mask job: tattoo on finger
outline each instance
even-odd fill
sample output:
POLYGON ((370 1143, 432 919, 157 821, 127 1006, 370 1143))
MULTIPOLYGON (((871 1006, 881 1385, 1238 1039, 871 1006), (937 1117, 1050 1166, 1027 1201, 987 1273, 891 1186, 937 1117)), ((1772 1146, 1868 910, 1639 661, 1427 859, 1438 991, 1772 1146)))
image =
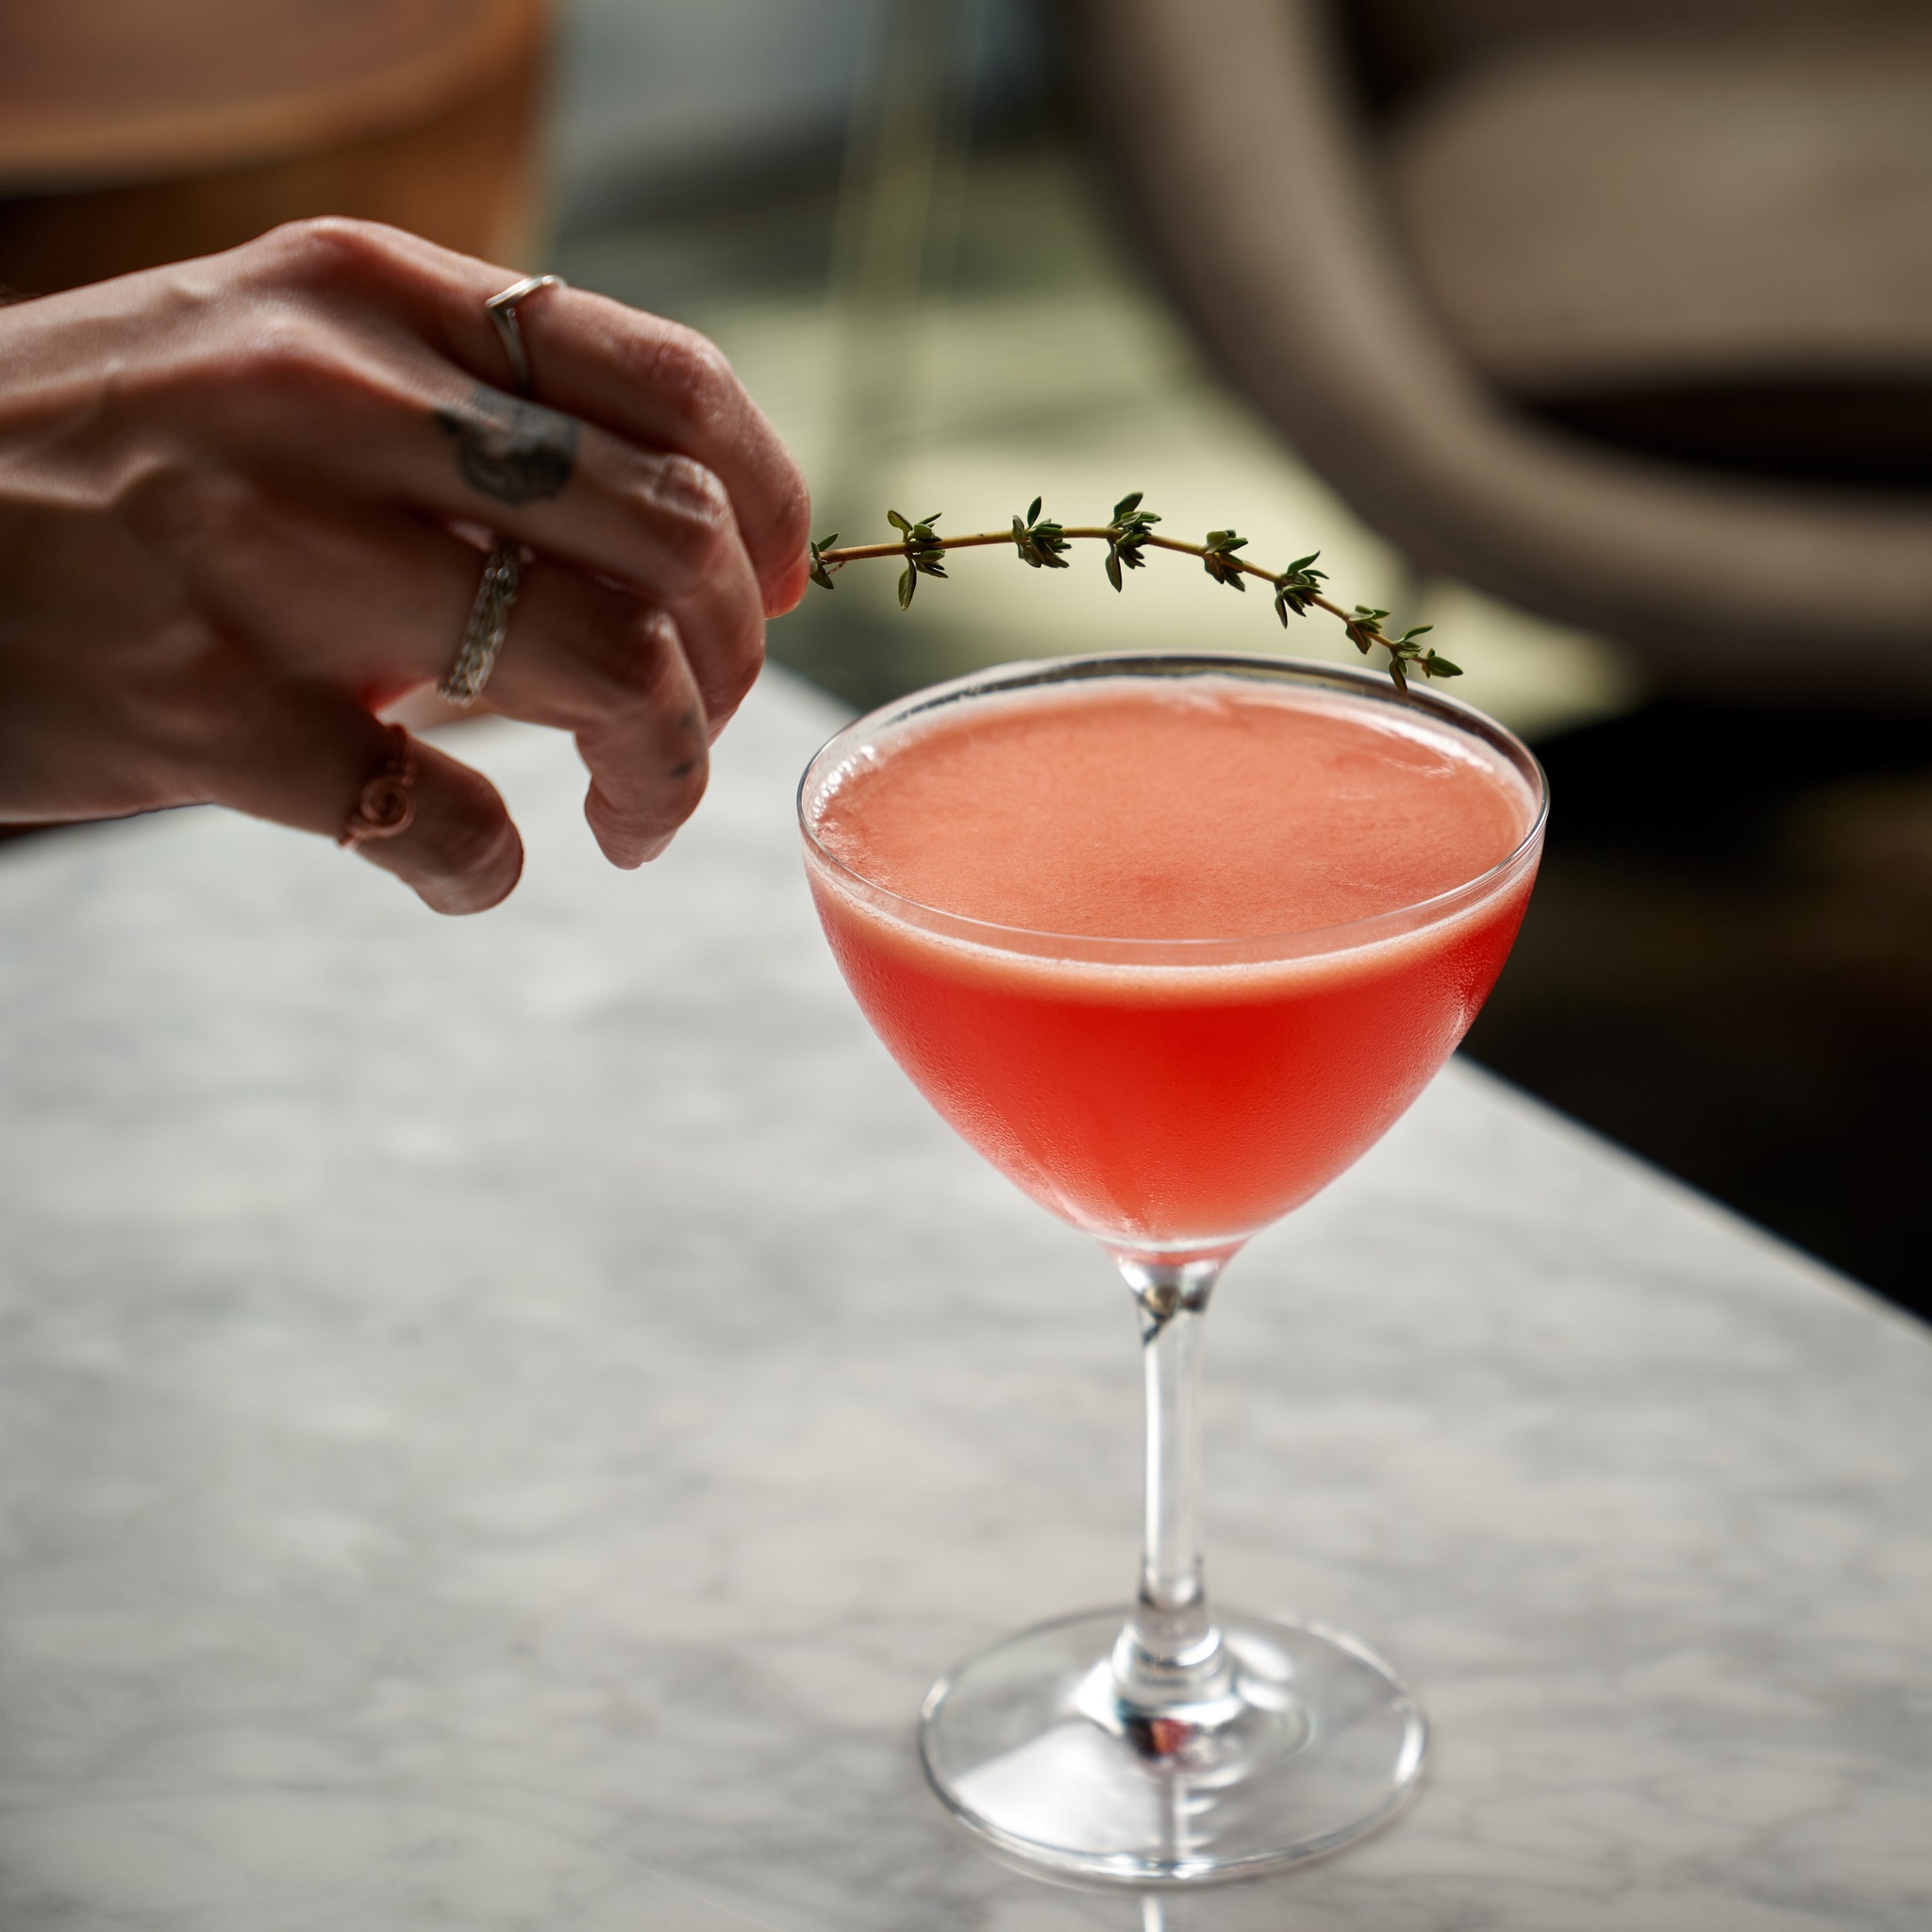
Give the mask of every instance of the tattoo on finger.
POLYGON ((706 758, 708 748, 706 741, 704 713, 700 708, 692 706, 687 708, 679 722, 680 732, 694 748, 691 755, 671 768, 670 774, 674 779, 682 779, 691 774, 706 758))
POLYGON ((465 480, 479 491, 504 503, 515 505, 556 497, 563 491, 575 469, 578 439, 578 423, 566 415, 479 384, 462 409, 439 408, 434 414, 438 425, 455 441, 458 468, 465 480))

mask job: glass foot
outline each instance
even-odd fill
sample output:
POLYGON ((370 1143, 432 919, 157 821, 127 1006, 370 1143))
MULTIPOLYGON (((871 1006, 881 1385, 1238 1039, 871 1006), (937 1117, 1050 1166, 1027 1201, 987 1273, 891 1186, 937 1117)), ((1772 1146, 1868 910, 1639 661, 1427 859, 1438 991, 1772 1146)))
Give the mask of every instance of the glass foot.
POLYGON ((1421 1708, 1385 1663, 1352 1639, 1312 1624, 1217 1612, 1228 1666, 1202 1700, 1153 1708, 1125 1704, 1119 1694, 1112 1656, 1129 1613, 1124 1608, 1077 1614, 1017 1633, 956 1668, 928 1693, 919 1727, 922 1759, 934 1789, 965 1824, 1012 1858, 1068 1877, 1146 1885, 1210 1882, 1278 1870, 1335 1851, 1387 1822, 1417 1786, 1427 1730, 1421 1708))

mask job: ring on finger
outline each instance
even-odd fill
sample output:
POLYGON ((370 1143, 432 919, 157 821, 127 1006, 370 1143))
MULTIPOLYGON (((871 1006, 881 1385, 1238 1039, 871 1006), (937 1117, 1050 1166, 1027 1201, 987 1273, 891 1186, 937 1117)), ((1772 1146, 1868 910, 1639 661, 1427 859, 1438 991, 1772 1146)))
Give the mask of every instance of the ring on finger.
POLYGON ((519 305, 530 295, 545 289, 569 287, 562 277, 549 275, 524 277, 487 300, 484 306, 509 359, 516 391, 526 398, 533 395, 532 372, 517 312, 519 305))
POLYGON ((353 851, 364 842, 391 839, 408 830, 415 819, 417 807, 413 788, 419 768, 410 753, 408 735, 403 726, 390 726, 390 751, 382 770, 366 781, 338 838, 338 844, 353 851))
POLYGON ((438 695, 455 706, 467 707, 476 702, 491 675, 507 638, 509 617, 522 585, 524 556, 520 544, 498 541, 488 556, 456 658, 437 687, 438 695))

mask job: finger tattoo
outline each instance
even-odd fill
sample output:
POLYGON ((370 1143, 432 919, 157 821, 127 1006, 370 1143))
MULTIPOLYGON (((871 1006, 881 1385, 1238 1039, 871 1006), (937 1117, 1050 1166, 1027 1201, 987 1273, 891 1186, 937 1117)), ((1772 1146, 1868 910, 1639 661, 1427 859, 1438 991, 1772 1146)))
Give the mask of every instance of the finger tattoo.
POLYGON ((562 491, 575 470, 579 426, 574 418, 479 384, 464 409, 437 409, 434 420, 456 441, 458 467, 464 479, 480 492, 512 505, 555 497, 562 491))
POLYGON ((697 747, 693 754, 671 768, 670 774, 674 779, 683 779, 697 769, 705 751, 704 739, 704 717, 700 708, 689 707, 680 720, 679 728, 686 740, 697 747))

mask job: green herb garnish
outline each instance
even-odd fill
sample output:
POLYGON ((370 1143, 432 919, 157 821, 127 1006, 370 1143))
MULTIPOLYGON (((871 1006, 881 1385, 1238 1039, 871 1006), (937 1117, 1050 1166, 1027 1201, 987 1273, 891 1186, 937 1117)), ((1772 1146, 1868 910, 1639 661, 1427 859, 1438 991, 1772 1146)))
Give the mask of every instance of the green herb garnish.
POLYGON ((1014 515, 1010 530, 941 538, 932 527, 941 520, 938 512, 913 523, 892 509, 887 519, 900 535, 894 541, 839 549, 836 532, 810 543, 810 580, 829 591, 836 572, 850 562, 891 556, 905 559, 897 594, 901 609, 910 607, 920 575, 944 578, 943 558, 953 550, 1011 544, 1021 561, 1033 569, 1069 569, 1065 554, 1074 540, 1092 540, 1107 545, 1103 567, 1116 591, 1124 589, 1124 573, 1143 567, 1149 548, 1197 557, 1213 581, 1243 592, 1247 577, 1263 580, 1274 591, 1273 607, 1281 625, 1317 607, 1341 620, 1348 637, 1365 656, 1377 645, 1389 654, 1387 669, 1398 688, 1407 691, 1409 675, 1444 679, 1461 675, 1459 667, 1419 641, 1433 628, 1425 624, 1392 636, 1383 628, 1389 611, 1360 605, 1345 609, 1323 593, 1326 574, 1315 568, 1320 553, 1309 553, 1276 574, 1238 555, 1249 541, 1231 530, 1211 530, 1201 544, 1156 533, 1160 518, 1141 508, 1141 491, 1122 498, 1105 526, 1066 526, 1041 517, 1042 500, 1036 496, 1024 516, 1014 515))

